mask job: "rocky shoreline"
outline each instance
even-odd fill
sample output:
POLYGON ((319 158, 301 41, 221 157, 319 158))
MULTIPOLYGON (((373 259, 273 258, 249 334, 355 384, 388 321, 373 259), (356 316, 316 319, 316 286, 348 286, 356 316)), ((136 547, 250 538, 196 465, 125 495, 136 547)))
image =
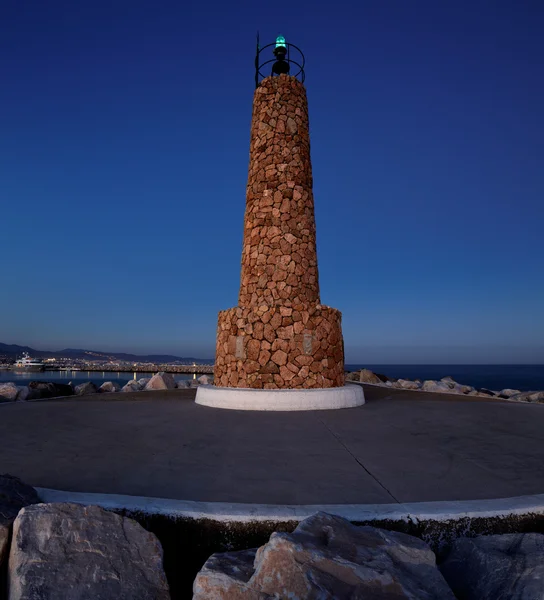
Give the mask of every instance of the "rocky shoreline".
POLYGON ((506 389, 495 391, 484 388, 476 388, 472 386, 461 384, 455 381, 450 377, 445 377, 440 380, 420 380, 394 379, 381 374, 375 373, 367 369, 351 372, 346 375, 346 381, 358 382, 366 384, 397 389, 436 393, 455 394, 473 397, 482 397, 502 399, 511 401, 524 402, 544 403, 544 391, 523 391, 512 389, 506 389))
POLYGON ((544 598, 544 533, 530 532, 459 537, 452 541, 444 555, 436 554, 426 541, 416 536, 375 526, 355 524, 337 515, 318 512, 287 528, 272 532, 260 547, 209 553, 192 569, 186 561, 168 560, 168 550, 147 526, 126 515, 91 504, 58 502, 43 503, 36 490, 16 477, 0 474, 0 599, 12 600, 132 599, 161 600, 188 598, 195 600, 263 600, 271 598, 394 598, 398 600, 494 600, 498 598, 544 598), (181 572, 192 587, 192 591, 172 584, 181 572))
MULTIPOLYGON (((14 382, 0 383, 0 402, 28 401, 71 396, 86 396, 91 394, 186 389, 212 383, 214 376, 202 375, 196 379, 175 381, 170 373, 161 371, 152 376, 129 381, 123 388, 118 383, 109 381, 98 387, 93 382, 85 382, 77 385, 38 381, 31 382, 26 386, 17 386, 14 382)), ((411 391, 451 394, 456 394, 471 397, 493 398, 519 402, 544 403, 544 391, 522 391, 509 388, 497 391, 461 384, 446 376, 440 380, 412 380, 391 378, 365 369, 361 370, 347 373, 345 377, 346 382, 353 382, 411 391)))
POLYGON ((91 382, 85 382, 77 385, 38 381, 31 382, 26 386, 18 386, 12 382, 0 383, 0 402, 28 401, 61 397, 78 396, 85 396, 93 394, 166 390, 194 388, 199 385, 212 383, 213 377, 203 375, 196 379, 176 381, 170 373, 160 372, 151 377, 132 380, 122 387, 118 383, 109 381, 104 383, 99 387, 91 382))

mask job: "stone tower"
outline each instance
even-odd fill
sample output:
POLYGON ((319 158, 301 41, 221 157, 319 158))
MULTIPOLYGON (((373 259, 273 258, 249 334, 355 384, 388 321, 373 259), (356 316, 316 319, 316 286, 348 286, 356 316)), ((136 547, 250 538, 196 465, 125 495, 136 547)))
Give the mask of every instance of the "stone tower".
POLYGON ((293 76, 282 74, 263 79, 254 93, 241 272, 241 280, 238 307, 219 312, 218 323, 214 385, 227 388, 280 389, 332 388, 344 386, 344 358, 340 311, 321 304, 319 288, 307 101, 304 85, 293 76))

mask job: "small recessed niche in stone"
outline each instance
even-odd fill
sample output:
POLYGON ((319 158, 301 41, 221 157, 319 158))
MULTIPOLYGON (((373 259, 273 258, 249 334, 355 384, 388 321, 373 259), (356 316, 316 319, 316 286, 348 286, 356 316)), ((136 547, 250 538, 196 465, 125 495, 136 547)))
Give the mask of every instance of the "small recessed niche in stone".
POLYGON ((313 342, 313 338, 312 334, 308 333, 304 334, 303 335, 303 350, 306 355, 311 355, 312 353, 313 342))
POLYGON ((242 336, 237 336, 236 339, 236 348, 235 357, 238 359, 243 359, 245 358, 244 345, 244 337, 242 336))

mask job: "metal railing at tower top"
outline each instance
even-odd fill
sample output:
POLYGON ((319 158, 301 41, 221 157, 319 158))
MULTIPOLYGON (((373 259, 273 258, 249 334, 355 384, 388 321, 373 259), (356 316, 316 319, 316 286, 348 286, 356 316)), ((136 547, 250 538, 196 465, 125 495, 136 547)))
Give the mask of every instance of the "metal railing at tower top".
POLYGON ((255 62, 255 86, 258 87, 261 80, 267 77, 282 74, 287 74, 296 78, 304 84, 305 79, 305 58, 302 50, 293 44, 287 42, 283 36, 278 36, 274 42, 261 47, 259 41, 259 34, 257 34, 257 38, 255 62), (273 58, 261 61, 261 60, 267 58, 262 54, 265 50, 274 48, 271 52, 273 58), (270 65, 270 73, 266 73, 268 65, 270 65))

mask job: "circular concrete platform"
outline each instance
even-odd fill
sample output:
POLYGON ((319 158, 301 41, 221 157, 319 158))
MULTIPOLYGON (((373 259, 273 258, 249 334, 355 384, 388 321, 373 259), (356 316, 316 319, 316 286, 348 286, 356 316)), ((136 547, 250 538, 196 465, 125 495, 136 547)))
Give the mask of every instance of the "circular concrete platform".
POLYGON ((326 410, 352 408, 361 406, 365 403, 364 392, 360 385, 349 384, 342 387, 313 389, 255 389, 222 387, 211 385, 202 385, 197 388, 196 403, 205 406, 223 409, 259 411, 303 411, 326 410))
POLYGON ((192 501, 275 504, 279 505, 370 504, 491 499, 544 493, 544 405, 487 400, 365 386, 366 406, 336 411, 264 412, 221 410, 195 404, 195 390, 109 394, 61 400, 0 404, 1 471, 14 474, 33 486, 77 492, 119 494, 192 501))

